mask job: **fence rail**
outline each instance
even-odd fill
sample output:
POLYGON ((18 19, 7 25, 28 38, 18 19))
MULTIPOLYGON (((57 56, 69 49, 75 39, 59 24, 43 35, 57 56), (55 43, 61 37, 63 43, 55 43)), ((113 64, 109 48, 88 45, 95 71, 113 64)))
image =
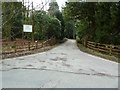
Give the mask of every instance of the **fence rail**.
POLYGON ((51 38, 45 41, 39 42, 35 41, 37 42, 35 42, 20 40, 19 40, 11 42, 0 42, 1 45, 2 43, 2 54, 16 53, 19 52, 28 51, 36 49, 39 49, 43 47, 50 46, 54 45, 56 43, 56 39, 55 38, 51 38))
POLYGON ((120 45, 114 45, 102 44, 89 41, 88 40, 86 46, 89 48, 99 52, 102 52, 107 54, 112 55, 120 56, 120 45))

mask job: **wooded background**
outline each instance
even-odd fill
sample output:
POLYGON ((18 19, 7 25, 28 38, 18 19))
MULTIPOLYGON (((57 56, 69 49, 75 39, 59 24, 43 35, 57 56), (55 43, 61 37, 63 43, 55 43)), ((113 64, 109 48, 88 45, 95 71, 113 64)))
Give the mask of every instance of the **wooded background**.
MULTIPOLYGON (((57 2, 50 2, 48 11, 42 10, 44 9, 37 10, 33 10, 31 11, 26 8, 22 2, 2 2, 2 19, 3 17, 2 24, 2 38, 6 41, 12 41, 16 39, 17 38, 22 38, 22 30, 23 24, 33 24, 33 21, 34 23, 34 39, 37 40, 46 40, 53 36, 57 38, 58 39, 63 39, 64 37, 71 38, 75 38, 80 41, 87 40, 98 43, 111 44, 116 45, 120 45, 120 2, 68 2, 70 1, 66 2, 66 6, 62 8, 62 11, 60 11, 57 2), (35 15, 34 18, 34 22, 33 20, 33 15, 35 15)), ((31 40, 31 33, 25 33, 24 38, 25 39, 31 40)))

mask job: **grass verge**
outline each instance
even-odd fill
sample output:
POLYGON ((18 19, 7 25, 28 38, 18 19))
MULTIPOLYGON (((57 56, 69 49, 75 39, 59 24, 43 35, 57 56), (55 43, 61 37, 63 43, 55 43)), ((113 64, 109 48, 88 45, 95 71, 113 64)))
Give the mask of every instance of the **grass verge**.
POLYGON ((87 48, 81 44, 77 42, 77 45, 81 51, 94 55, 108 60, 114 61, 120 63, 120 58, 118 57, 112 56, 105 54, 103 54, 99 52, 95 51, 91 49, 87 48))

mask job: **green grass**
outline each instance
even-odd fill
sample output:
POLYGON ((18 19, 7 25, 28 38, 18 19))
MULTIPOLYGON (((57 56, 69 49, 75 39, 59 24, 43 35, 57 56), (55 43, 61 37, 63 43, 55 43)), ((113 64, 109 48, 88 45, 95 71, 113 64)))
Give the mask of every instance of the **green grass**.
POLYGON ((118 57, 112 56, 98 52, 91 49, 87 48, 81 44, 79 43, 77 43, 77 45, 81 51, 91 54, 96 56, 101 57, 108 60, 114 61, 120 63, 120 58, 118 57))

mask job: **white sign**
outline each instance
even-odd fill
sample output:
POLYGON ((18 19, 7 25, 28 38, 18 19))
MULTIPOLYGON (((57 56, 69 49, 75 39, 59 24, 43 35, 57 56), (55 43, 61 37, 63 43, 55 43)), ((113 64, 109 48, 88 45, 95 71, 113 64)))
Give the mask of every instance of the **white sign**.
POLYGON ((23 32, 32 32, 32 25, 23 25, 23 32))

